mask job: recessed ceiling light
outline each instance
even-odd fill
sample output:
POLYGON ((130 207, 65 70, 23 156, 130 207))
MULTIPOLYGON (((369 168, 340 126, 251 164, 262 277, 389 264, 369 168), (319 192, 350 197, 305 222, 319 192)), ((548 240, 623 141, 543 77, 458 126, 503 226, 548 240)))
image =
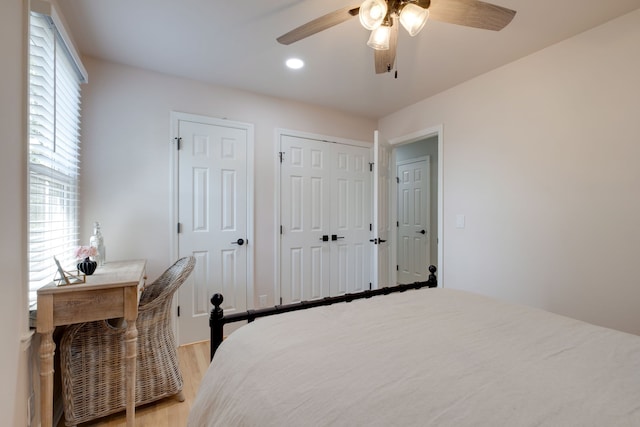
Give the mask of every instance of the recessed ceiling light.
POLYGON ((304 63, 301 59, 297 58, 291 58, 286 60, 286 66, 292 69, 299 69, 303 67, 304 63))

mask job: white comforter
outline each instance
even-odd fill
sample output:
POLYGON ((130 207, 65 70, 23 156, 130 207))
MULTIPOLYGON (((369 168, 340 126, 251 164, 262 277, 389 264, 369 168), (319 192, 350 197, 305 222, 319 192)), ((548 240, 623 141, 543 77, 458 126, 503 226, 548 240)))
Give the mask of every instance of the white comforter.
POLYGON ((188 426, 492 426, 640 426, 640 337, 592 325, 539 310, 505 303, 465 292, 442 289, 425 289, 262 318, 236 331, 220 346, 203 380, 189 418, 188 426))

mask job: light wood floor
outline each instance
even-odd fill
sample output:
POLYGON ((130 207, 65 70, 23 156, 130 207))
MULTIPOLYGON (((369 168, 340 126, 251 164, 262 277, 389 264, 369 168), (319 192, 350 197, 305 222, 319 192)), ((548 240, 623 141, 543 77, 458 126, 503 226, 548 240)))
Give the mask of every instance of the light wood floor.
MULTIPOLYGON (((182 427, 186 426, 187 417, 203 376, 209 365, 209 341, 186 345, 178 348, 179 361, 184 383, 183 390, 185 397, 185 402, 179 402, 172 397, 147 405, 136 408, 136 427, 182 427)), ((103 427, 126 427, 126 416, 124 412, 92 422, 81 424, 82 427, 96 426, 103 427)), ((64 427, 64 419, 62 419, 57 427, 64 427)))

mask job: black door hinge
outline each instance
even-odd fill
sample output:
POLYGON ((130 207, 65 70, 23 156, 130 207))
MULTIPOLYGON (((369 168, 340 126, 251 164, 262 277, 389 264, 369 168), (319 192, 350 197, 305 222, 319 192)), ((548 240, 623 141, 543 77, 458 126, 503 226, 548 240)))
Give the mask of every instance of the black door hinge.
POLYGON ((177 151, 178 150, 182 149, 181 148, 181 143, 182 139, 181 137, 178 137, 174 138, 176 142, 177 151))
POLYGON ((372 284, 370 281, 369 286, 369 290, 372 290, 372 284))
POLYGON ((283 163, 284 159, 284 157, 285 153, 281 151, 281 152, 278 153, 280 161, 280 163, 283 163))
POLYGON ((400 182, 400 178, 398 177, 396 177, 396 181, 398 185, 400 182))
POLYGON ((374 163, 372 162, 369 163, 370 168, 370 172, 374 171, 373 170, 373 167, 374 163))
POLYGON ((177 306, 177 316, 180 317, 180 306, 177 306))
POLYGON ((181 223, 177 223, 177 232, 179 235, 182 231, 182 227, 181 223))

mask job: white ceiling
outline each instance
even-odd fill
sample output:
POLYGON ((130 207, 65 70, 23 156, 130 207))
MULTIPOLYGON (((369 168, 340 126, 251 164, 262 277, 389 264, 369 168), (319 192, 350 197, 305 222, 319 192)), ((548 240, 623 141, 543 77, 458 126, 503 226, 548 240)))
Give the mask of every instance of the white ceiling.
POLYGON ((472 78, 631 11, 640 8, 640 0, 490 0, 496 4, 518 11, 514 19, 503 31, 494 32, 429 21, 421 33, 412 39, 401 27, 398 44, 397 60, 398 78, 391 73, 376 75, 374 71, 373 52, 366 44, 369 32, 360 26, 357 17, 289 46, 281 45, 275 41, 278 36, 321 15, 349 5, 358 6, 357 0, 58 0, 79 51, 84 55, 164 73, 333 108, 372 118, 378 118, 472 78), (290 71, 284 65, 284 60, 296 55, 306 62, 304 70, 290 71))

